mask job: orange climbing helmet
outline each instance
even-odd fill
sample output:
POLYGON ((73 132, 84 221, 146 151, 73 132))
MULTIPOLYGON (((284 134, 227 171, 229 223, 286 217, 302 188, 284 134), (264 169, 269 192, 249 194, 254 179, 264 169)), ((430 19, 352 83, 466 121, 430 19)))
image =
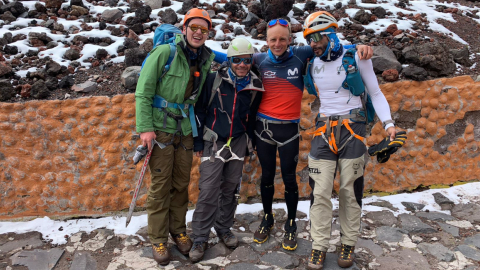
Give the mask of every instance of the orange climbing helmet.
POLYGON ((208 23, 210 29, 212 26, 212 22, 210 17, 207 11, 197 8, 192 8, 185 14, 184 19, 184 26, 187 26, 189 20, 193 19, 194 18, 200 18, 206 20, 208 23))
POLYGON ((338 28, 338 24, 336 19, 329 12, 323 11, 319 11, 313 13, 309 15, 305 21, 303 35, 305 39, 309 34, 310 34, 321 31, 323 31, 331 27, 338 28))

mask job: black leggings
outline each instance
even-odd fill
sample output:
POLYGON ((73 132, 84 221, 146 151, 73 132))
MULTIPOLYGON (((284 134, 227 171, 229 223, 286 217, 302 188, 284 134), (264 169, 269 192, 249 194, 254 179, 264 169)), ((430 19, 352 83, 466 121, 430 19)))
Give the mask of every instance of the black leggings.
MULTIPOLYGON (((262 168, 261 187, 261 194, 263 207, 265 213, 271 213, 274 194, 274 183, 276 167, 276 158, 277 148, 279 155, 281 172, 285 188, 285 197, 288 213, 288 219, 295 219, 298 202, 298 186, 296 180, 296 169, 298 161, 299 147, 299 139, 298 137, 287 144, 280 147, 268 143, 256 137, 256 148, 258 157, 262 168)), ((273 134, 273 139, 279 142, 285 142, 295 136, 298 132, 298 124, 293 123, 289 124, 268 124, 268 128, 273 134)), ((264 125, 262 121, 257 120, 256 125, 256 132, 266 139, 271 140, 272 138, 264 132, 264 125)))

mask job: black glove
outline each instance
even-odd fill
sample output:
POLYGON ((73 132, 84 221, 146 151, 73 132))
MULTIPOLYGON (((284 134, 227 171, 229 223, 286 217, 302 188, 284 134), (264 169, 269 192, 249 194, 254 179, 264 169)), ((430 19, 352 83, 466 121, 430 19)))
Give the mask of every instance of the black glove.
POLYGON ((402 147, 405 142, 407 138, 406 132, 405 131, 401 131, 397 133, 396 132, 396 136, 394 140, 390 142, 390 137, 388 137, 383 140, 379 143, 370 147, 367 152, 371 155, 369 156, 373 156, 377 155, 377 160, 379 163, 383 163, 387 161, 390 157, 391 154, 395 153, 398 149, 398 148, 402 147))

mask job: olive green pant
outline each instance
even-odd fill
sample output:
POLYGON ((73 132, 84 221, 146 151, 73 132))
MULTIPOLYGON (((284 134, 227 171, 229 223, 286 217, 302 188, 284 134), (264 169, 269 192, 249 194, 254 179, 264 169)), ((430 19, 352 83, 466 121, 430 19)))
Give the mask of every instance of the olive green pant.
MULTIPOLYGON (((151 243, 155 244, 168 242, 168 233, 175 234, 186 232, 186 215, 188 204, 188 187, 190 179, 190 175, 193 159, 193 138, 191 134, 186 136, 175 136, 173 143, 162 149, 158 146, 154 146, 149 165, 152 178, 151 185, 148 192, 147 203, 148 225, 148 233, 151 243)), ((156 131, 156 141, 161 143, 168 144, 172 141, 173 134, 156 131)))

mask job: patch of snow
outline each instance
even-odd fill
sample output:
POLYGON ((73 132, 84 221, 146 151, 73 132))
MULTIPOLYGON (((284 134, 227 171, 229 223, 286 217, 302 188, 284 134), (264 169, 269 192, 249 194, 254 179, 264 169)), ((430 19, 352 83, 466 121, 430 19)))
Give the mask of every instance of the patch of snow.
MULTIPOLYGON (((96 219, 82 219, 62 221, 53 220, 47 217, 39 218, 26 222, 0 222, 0 235, 11 232, 16 233, 23 233, 35 231, 42 233, 42 237, 47 240, 52 240, 52 244, 66 244, 65 235, 71 236, 81 231, 88 233, 99 228, 103 228, 114 230, 115 234, 132 235, 140 236, 136 234, 139 229, 147 226, 147 215, 133 216, 128 228, 125 228, 126 217, 107 217, 96 219), (57 229, 63 226, 63 232, 57 229)), ((374 196, 363 199, 363 211, 372 211, 387 210, 392 212, 396 216, 403 213, 409 213, 400 202, 410 202, 421 203, 426 205, 423 210, 435 211, 450 214, 450 211, 442 210, 439 205, 435 203, 433 193, 439 192, 438 188, 420 192, 399 194, 380 197, 374 196), (399 209, 398 211, 393 211, 389 209, 366 204, 379 200, 389 201, 393 206, 399 209)), ((440 190, 440 192, 451 200, 456 204, 478 201, 478 191, 480 188, 480 182, 473 182, 440 190)), ((237 208, 236 214, 253 213, 257 213, 263 209, 261 202, 255 204, 240 204, 237 208)), ((299 201, 298 210, 308 215, 304 220, 309 220, 310 200, 307 201, 299 201)), ((275 203, 272 208, 275 209, 281 208, 287 211, 286 203, 275 203)), ((454 222, 454 226, 472 227, 471 223, 459 222, 454 222)), ((194 210, 188 210, 186 217, 186 221, 191 222, 194 210)), ((332 199, 333 209, 338 209, 339 203, 337 199, 332 199)))

